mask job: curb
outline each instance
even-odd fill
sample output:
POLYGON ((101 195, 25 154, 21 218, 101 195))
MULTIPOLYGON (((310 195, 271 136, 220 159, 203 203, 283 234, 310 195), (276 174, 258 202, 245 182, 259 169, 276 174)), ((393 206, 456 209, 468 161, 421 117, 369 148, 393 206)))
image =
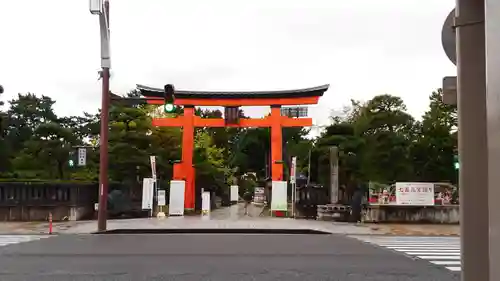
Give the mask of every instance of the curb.
POLYGON ((91 233, 100 235, 105 234, 280 234, 317 235, 331 235, 332 233, 324 231, 311 229, 247 229, 241 228, 225 229, 221 228, 217 229, 194 229, 184 228, 186 229, 179 228, 171 229, 117 229, 91 233))

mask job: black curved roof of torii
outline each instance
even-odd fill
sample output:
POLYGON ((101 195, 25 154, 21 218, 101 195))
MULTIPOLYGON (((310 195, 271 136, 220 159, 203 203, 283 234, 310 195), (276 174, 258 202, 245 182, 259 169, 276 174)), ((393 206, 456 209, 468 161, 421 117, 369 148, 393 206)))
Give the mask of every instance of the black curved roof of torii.
MULTIPOLYGON (((329 89, 329 84, 325 84, 320 86, 302 89, 286 90, 262 91, 202 91, 180 90, 175 90, 175 97, 185 99, 221 98, 225 99, 248 98, 289 98, 312 97, 320 97, 329 89)), ((160 88, 155 88, 138 84, 137 85, 137 90, 139 90, 144 97, 157 97, 164 98, 164 89, 160 88)))

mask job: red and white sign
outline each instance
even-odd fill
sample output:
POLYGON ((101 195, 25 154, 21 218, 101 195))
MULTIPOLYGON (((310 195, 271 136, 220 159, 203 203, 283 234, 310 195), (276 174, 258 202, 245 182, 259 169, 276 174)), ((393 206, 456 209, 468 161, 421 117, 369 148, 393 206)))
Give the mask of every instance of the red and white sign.
POLYGON ((290 183, 295 184, 296 182, 296 171, 297 161, 297 157, 292 157, 292 162, 290 170, 290 183))
POLYGON ((434 189, 434 183, 412 182, 400 182, 396 184, 396 204, 399 205, 429 206, 435 205, 434 198, 435 200, 434 189))
POLYGON ((152 177, 155 182, 157 178, 156 167, 156 156, 150 156, 151 167, 152 173, 152 177))

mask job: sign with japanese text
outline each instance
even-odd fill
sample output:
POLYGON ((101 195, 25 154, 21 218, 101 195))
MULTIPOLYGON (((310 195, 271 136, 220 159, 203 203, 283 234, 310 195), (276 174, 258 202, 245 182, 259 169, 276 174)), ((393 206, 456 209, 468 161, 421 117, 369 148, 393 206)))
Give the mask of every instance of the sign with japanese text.
POLYGON ((434 189, 434 183, 412 182, 400 182, 396 184, 396 204, 399 205, 429 206, 435 205, 434 198, 435 200, 434 189))
POLYGON ((166 191, 164 190, 158 190, 158 206, 166 206, 166 191))
POLYGON ((292 157, 292 162, 290 172, 290 183, 295 184, 296 182, 296 171, 297 161, 297 157, 292 157))
POLYGON ((86 159, 87 153, 86 148, 80 147, 82 148, 78 148, 78 166, 86 166, 86 159))
POLYGON ((152 177, 155 182, 157 178, 156 169, 156 156, 150 156, 151 167, 152 173, 152 177))
POLYGON ((151 210, 153 206, 154 189, 154 185, 155 181, 151 178, 144 178, 143 181, 142 205, 142 210, 151 210))

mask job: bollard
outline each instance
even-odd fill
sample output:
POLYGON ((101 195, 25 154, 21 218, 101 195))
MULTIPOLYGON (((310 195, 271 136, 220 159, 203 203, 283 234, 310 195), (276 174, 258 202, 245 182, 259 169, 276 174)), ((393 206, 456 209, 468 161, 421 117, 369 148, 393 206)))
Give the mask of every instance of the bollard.
POLYGON ((49 212, 49 235, 51 235, 53 231, 53 223, 52 214, 53 213, 49 212))
POLYGON ((157 217, 158 219, 162 219, 166 217, 166 215, 163 211, 163 206, 158 206, 160 207, 160 211, 157 213, 157 217))

